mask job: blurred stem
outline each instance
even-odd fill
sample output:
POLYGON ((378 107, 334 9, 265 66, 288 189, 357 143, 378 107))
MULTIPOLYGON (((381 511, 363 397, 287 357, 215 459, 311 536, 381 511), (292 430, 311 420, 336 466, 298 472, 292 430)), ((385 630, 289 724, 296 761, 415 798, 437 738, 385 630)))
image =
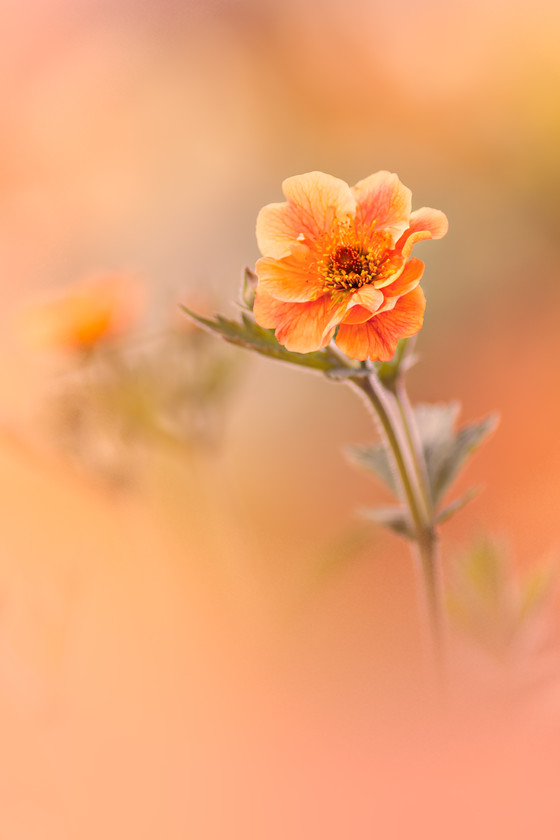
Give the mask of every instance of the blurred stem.
POLYGON ((430 636, 433 647, 434 658, 438 679, 443 682, 445 675, 445 635, 442 587, 437 535, 432 527, 430 531, 417 538, 416 544, 420 562, 420 575, 423 585, 425 608, 430 629, 430 636))
POLYGON ((431 643, 439 676, 443 677, 444 665, 444 630, 442 598, 436 530, 424 456, 413 412, 406 392, 402 372, 391 382, 384 385, 373 371, 369 376, 350 376, 350 382, 366 396, 380 422, 387 443, 392 453, 402 486, 404 498, 410 515, 415 553, 418 557, 431 643))
POLYGON ((417 482, 426 519, 431 523, 433 518, 433 507, 428 480, 427 470, 423 453, 422 446, 414 415, 404 383, 404 378, 401 373, 394 384, 393 392, 412 457, 417 482))

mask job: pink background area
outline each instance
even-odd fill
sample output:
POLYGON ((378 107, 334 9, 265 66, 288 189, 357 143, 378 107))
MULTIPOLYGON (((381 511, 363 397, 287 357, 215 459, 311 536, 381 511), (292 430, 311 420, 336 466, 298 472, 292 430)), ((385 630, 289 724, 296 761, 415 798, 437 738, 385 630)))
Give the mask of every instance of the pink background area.
POLYGON ((258 258, 253 226, 260 206, 281 199, 280 183, 287 176, 319 168, 353 183, 379 169, 395 170, 413 192, 414 206, 431 205, 448 213, 451 231, 442 242, 421 244, 414 250, 426 263, 427 315, 418 346, 422 361, 409 378, 414 400, 460 399, 466 421, 499 411, 500 429, 473 460, 457 489, 483 483, 485 491, 444 529, 443 563, 481 532, 504 538, 520 571, 557 554, 560 450, 558 241, 560 14, 556 3, 452 2, 224 2, 21 0, 0 8, 0 272, 3 296, 0 323, 0 832, 2 840, 153 838, 207 840, 314 838, 557 838, 560 815, 557 797, 559 682, 521 694, 481 661, 481 678, 456 711, 444 715, 425 683, 414 578, 405 544, 359 524, 354 510, 386 499, 380 487, 345 462, 342 446, 372 439, 371 421, 358 399, 342 386, 249 355, 220 452, 183 465, 155 452, 143 488, 113 496, 41 446, 40 404, 49 395, 57 364, 28 351, 17 328, 22 307, 44 292, 59 290, 90 272, 118 270, 141 275, 152 297, 147 327, 182 300, 211 297, 222 312, 233 314, 243 267, 258 258))

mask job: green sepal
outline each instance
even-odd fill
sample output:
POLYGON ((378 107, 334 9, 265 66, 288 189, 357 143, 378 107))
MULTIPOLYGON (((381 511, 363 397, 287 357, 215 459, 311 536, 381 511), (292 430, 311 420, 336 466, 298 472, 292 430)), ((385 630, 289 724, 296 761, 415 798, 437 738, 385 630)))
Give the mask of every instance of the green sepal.
POLYGON ((258 276, 246 266, 244 273, 241 294, 243 303, 248 310, 252 312, 254 308, 255 296, 258 283, 258 276))
POLYGON ((374 363, 374 368, 380 380, 388 390, 392 390, 398 379, 417 362, 418 357, 411 352, 413 345, 411 339, 405 338, 398 341, 396 350, 392 359, 386 362, 382 362, 374 363))

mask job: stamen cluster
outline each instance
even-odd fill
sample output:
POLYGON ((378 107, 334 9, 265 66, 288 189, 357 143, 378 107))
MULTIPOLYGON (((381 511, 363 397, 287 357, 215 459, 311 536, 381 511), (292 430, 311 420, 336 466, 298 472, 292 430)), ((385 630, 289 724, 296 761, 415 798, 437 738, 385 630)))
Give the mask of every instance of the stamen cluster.
POLYGON ((375 239, 369 242, 337 243, 328 250, 325 255, 319 262, 318 268, 323 280, 323 290, 332 294, 353 291, 361 288, 365 285, 373 285, 378 281, 386 281, 392 272, 389 255, 386 248, 384 238, 382 242, 375 239))

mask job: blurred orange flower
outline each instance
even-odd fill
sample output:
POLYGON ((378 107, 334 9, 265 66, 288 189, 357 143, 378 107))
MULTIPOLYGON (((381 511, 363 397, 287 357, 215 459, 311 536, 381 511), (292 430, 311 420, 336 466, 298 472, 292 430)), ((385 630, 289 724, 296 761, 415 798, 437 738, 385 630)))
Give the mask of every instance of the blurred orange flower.
POLYGON ((257 221, 257 241, 263 257, 256 264, 258 283, 254 309, 255 318, 262 327, 274 329, 278 341, 291 351, 306 353, 325 347, 335 335, 336 344, 349 358, 388 361, 394 354, 398 340, 416 334, 422 326, 426 299, 419 285, 424 266, 421 260, 409 257, 414 243, 424 239, 440 239, 448 230, 447 216, 437 210, 425 207, 411 213, 411 191, 401 183, 397 175, 381 170, 350 188, 346 182, 321 172, 312 172, 286 179, 282 184, 286 202, 266 205, 260 212, 257 221))
POLYGON ((87 349, 102 341, 110 339, 125 332, 138 316, 143 298, 139 285, 129 276, 116 274, 95 276, 81 281, 57 296, 36 304, 26 313, 25 329, 29 339, 38 346, 69 350, 87 349))

